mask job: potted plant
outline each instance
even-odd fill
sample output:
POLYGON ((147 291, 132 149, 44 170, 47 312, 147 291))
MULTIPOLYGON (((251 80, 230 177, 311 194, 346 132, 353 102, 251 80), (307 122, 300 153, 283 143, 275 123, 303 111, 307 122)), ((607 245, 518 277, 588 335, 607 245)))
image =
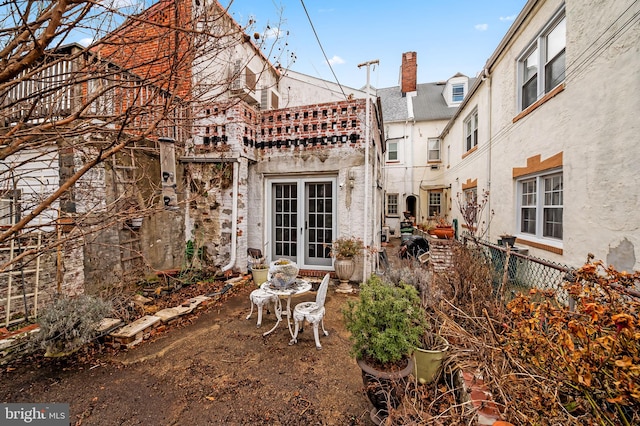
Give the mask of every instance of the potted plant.
POLYGON ((250 265, 253 280, 255 285, 259 287, 262 284, 267 281, 269 268, 263 257, 258 258, 251 258, 250 265))
POLYGON ((354 237, 342 237, 333 241, 330 248, 330 255, 335 259, 334 264, 335 271, 340 283, 336 290, 338 293, 350 293, 354 290, 349 283, 349 281, 355 270, 355 258, 363 254, 364 244, 361 239, 354 237))
POLYGON ((420 344, 420 339, 427 329, 425 317, 417 290, 408 284, 393 285, 383 282, 380 277, 373 275, 362 286, 358 301, 349 301, 343 312, 346 328, 351 334, 350 339, 352 343, 351 353, 356 359, 362 371, 363 380, 368 396, 374 407, 371 413, 373 419, 386 415, 389 403, 394 408, 399 405, 406 379, 414 370, 412 355, 414 348, 420 344))
POLYGON ((421 384, 429 383, 435 380, 439 373, 442 365, 448 354, 449 342, 439 333, 441 322, 432 307, 438 304, 438 296, 434 295, 432 277, 425 273, 424 269, 413 267, 407 264, 389 271, 383 278, 387 283, 404 283, 415 288, 420 298, 420 303, 426 319, 426 328, 424 333, 420 336, 420 340, 413 354, 413 359, 415 366, 414 375, 421 384))
POLYGON ((298 265, 294 262, 285 258, 281 258, 270 263, 269 272, 272 286, 273 285, 280 288, 284 288, 288 287, 295 282, 299 271, 298 265))
POLYGON ((513 247, 515 244, 516 238, 517 237, 509 234, 504 234, 500 236, 500 239, 499 244, 504 246, 513 247))
POLYGON ((413 355, 415 366, 415 376, 419 383, 424 384, 433 382, 437 378, 443 363, 447 356, 449 348, 449 342, 442 336, 436 332, 429 330, 423 334, 420 340, 420 344, 416 348, 413 355))
POLYGON ((452 224, 443 217, 436 217, 436 223, 435 227, 429 229, 428 233, 433 236, 437 238, 446 239, 452 239, 455 233, 452 224))

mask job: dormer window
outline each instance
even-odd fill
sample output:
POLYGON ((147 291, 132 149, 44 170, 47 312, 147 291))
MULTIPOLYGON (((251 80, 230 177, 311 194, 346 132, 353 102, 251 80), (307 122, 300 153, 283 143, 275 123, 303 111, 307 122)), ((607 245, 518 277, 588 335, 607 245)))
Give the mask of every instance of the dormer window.
POLYGON ((463 101, 469 89, 469 78, 459 73, 448 79, 443 89, 442 95, 448 107, 458 107, 463 101))
POLYGON ((464 98, 464 84, 453 84, 452 87, 452 102, 457 103, 457 102, 461 102, 464 98))

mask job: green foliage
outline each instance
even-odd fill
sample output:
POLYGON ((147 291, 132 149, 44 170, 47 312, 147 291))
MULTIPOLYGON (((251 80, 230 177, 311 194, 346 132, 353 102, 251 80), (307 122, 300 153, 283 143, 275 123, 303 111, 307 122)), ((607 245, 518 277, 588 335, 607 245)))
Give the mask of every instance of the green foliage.
POLYGON ((92 340, 96 335, 96 327, 104 317, 109 315, 112 311, 112 305, 108 302, 98 298, 86 295, 72 297, 59 297, 41 313, 38 319, 40 330, 34 337, 32 343, 36 349, 46 349, 49 356, 59 356, 73 352, 92 340))
POLYGON ((372 276, 362 285, 359 300, 355 302, 351 301, 343 311, 347 330, 351 332, 352 349, 351 354, 357 358, 371 359, 383 364, 389 364, 396 363, 411 354, 416 346, 420 345, 420 340, 427 328, 424 312, 421 306, 417 290, 412 286, 402 283, 397 286, 386 284, 377 276, 372 276))

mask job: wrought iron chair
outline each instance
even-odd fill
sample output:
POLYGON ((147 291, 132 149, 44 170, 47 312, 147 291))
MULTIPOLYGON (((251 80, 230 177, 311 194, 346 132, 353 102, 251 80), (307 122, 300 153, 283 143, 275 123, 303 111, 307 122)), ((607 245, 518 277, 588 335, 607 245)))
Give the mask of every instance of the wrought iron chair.
POLYGON ((324 321, 325 309, 324 305, 330 277, 330 274, 326 273, 318 289, 315 302, 303 302, 296 305, 293 311, 293 320, 295 324, 295 329, 293 337, 289 343, 291 345, 297 343, 298 332, 302 327, 304 320, 313 325, 315 342, 318 350, 322 349, 319 338, 319 333, 318 326, 321 325, 324 335, 328 337, 328 333, 324 327, 324 321))
POLYGON ((269 308, 269 306, 273 304, 274 310, 280 309, 280 301, 277 295, 272 294, 260 288, 252 291, 250 295, 251 306, 251 310, 249 314, 245 319, 249 320, 253 312, 254 305, 257 306, 258 319, 257 320, 257 327, 260 327, 262 322, 262 317, 263 307, 269 308))

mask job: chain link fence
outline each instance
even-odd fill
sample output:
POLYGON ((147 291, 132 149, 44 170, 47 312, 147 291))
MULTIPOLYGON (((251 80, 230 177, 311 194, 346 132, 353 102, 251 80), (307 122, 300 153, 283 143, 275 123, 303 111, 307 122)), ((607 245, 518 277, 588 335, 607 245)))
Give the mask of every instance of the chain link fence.
POLYGON ((491 266, 494 287, 498 290, 504 281, 506 293, 512 296, 519 292, 527 292, 532 288, 553 290, 557 292, 557 299, 567 301, 567 297, 562 287, 563 282, 571 279, 571 267, 521 253, 519 248, 493 244, 486 241, 478 241, 478 244, 482 247, 486 257, 491 266))

